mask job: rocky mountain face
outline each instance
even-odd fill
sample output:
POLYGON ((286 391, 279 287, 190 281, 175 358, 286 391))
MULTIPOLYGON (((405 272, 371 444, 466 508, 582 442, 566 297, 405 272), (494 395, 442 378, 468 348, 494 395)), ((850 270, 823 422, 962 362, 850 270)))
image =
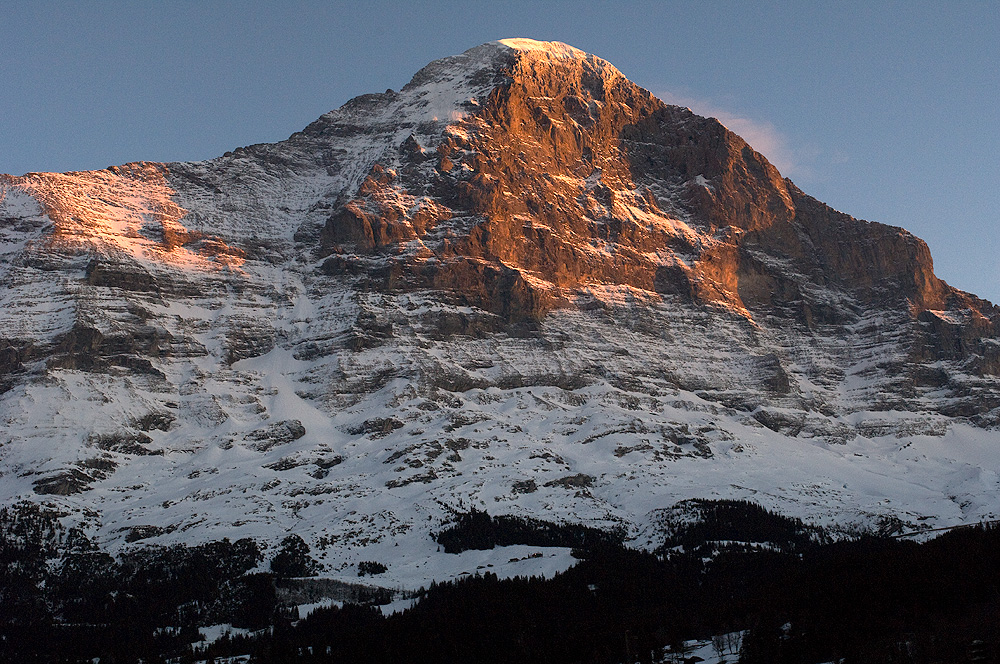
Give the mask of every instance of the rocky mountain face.
MULTIPOLYGON (((112 546, 250 536, 272 546, 289 532, 302 534, 330 575, 349 574, 359 560, 383 560, 399 585, 464 572, 471 559, 437 553, 429 532, 468 508, 624 529, 637 546, 655 542, 666 509, 681 499, 732 497, 842 527, 963 522, 997 516, 996 446, 1000 441, 1000 309, 935 277, 927 245, 902 229, 854 219, 808 196, 720 122, 665 104, 599 58, 558 43, 504 39, 431 63, 400 91, 360 96, 280 143, 245 147, 204 163, 130 164, 101 171, 0 177, 0 419, 0 485, 5 504, 24 499, 49 504, 112 546)), ((528 557, 505 564, 511 574, 544 571, 560 561, 528 557)))

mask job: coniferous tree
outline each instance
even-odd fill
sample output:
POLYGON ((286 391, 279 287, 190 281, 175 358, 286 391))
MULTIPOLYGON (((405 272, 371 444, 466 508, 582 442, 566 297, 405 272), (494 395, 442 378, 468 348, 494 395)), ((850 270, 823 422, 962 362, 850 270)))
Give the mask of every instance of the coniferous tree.
POLYGON ((310 548, 298 534, 290 534, 282 540, 281 548, 272 560, 270 566, 272 571, 281 578, 302 577, 316 576, 320 568, 319 563, 310 556, 310 548))

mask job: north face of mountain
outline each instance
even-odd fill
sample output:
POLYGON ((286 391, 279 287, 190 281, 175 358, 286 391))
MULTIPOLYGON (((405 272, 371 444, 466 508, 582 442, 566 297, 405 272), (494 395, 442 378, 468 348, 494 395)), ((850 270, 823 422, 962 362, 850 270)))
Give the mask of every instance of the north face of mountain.
MULTIPOLYGON (((661 102, 601 59, 563 44, 504 39, 431 63, 400 90, 358 97, 280 143, 249 146, 205 162, 129 164, 100 171, 1 177, 0 184, 0 414, 6 431, 0 455, 4 499, 49 502, 107 543, 200 541, 251 536, 266 547, 292 532, 308 541, 330 574, 350 575, 358 561, 390 562, 387 580, 404 585, 462 572, 470 558, 439 556, 428 531, 468 509, 623 529, 632 544, 656 544, 664 509, 688 498, 748 498, 785 513, 854 528, 894 519, 912 526, 994 517, 1000 480, 985 461, 994 457, 1000 416, 998 309, 937 279, 926 244, 901 229, 854 219, 807 196, 723 124, 661 102)), ((531 573, 564 563, 510 555, 510 574, 531 573)))
MULTIPOLYGON (((390 254, 394 288, 448 287, 503 316, 539 318, 550 308, 572 300, 590 283, 609 283, 683 295, 695 301, 758 311, 789 305, 808 327, 816 316, 849 317, 818 294, 832 286, 863 305, 908 303, 916 311, 977 305, 935 278, 927 245, 901 230, 858 221, 833 211, 804 195, 743 141, 716 122, 664 104, 626 79, 610 64, 579 52, 533 47, 515 53, 495 51, 489 68, 471 73, 469 79, 504 78, 480 101, 466 102, 442 137, 425 146, 410 135, 398 155, 376 164, 357 191, 329 218, 322 235, 324 251, 355 255, 390 254), (508 281, 495 280, 500 293, 491 292, 482 275, 502 272, 514 269, 508 281), (435 205, 404 207, 426 195, 435 205)), ((425 68, 401 94, 417 86, 447 85, 460 65, 446 60, 425 68)), ((336 260, 330 269, 351 270, 349 261, 336 260)), ((341 131, 337 123, 314 131, 341 131)))

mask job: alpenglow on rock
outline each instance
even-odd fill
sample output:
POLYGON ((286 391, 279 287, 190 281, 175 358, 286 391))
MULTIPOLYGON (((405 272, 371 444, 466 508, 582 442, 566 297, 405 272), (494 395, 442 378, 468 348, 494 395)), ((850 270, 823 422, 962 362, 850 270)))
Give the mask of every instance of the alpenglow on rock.
MULTIPOLYGON (((854 219, 810 198, 720 122, 662 102, 603 60, 563 44, 516 39, 489 43, 427 65, 401 91, 359 96, 280 143, 248 146, 203 163, 132 163, 102 171, 0 176, 0 417, 0 483, 4 504, 24 499, 52 504, 113 547, 138 539, 164 543, 250 536, 273 546, 291 531, 304 537, 330 574, 352 575, 358 560, 392 561, 384 578, 403 585, 463 571, 441 562, 429 534, 453 513, 471 509, 624 528, 637 546, 654 537, 662 510, 686 498, 746 498, 793 515, 846 525, 870 525, 890 516, 912 524, 946 524, 996 517, 1000 498, 995 462, 1000 435, 1000 311, 936 278, 926 244, 902 229, 854 219)), ((546 563, 534 558, 509 573, 531 573, 546 563)))

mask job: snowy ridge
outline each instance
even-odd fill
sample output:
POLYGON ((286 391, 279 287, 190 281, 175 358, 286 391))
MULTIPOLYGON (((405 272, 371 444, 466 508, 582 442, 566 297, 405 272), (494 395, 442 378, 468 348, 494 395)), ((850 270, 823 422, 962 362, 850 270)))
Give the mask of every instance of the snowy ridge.
POLYGON ((555 41, 547 42, 540 41, 524 38, 499 39, 496 43, 518 51, 532 52, 541 53, 554 58, 579 59, 586 58, 588 54, 581 50, 564 43, 555 41))

